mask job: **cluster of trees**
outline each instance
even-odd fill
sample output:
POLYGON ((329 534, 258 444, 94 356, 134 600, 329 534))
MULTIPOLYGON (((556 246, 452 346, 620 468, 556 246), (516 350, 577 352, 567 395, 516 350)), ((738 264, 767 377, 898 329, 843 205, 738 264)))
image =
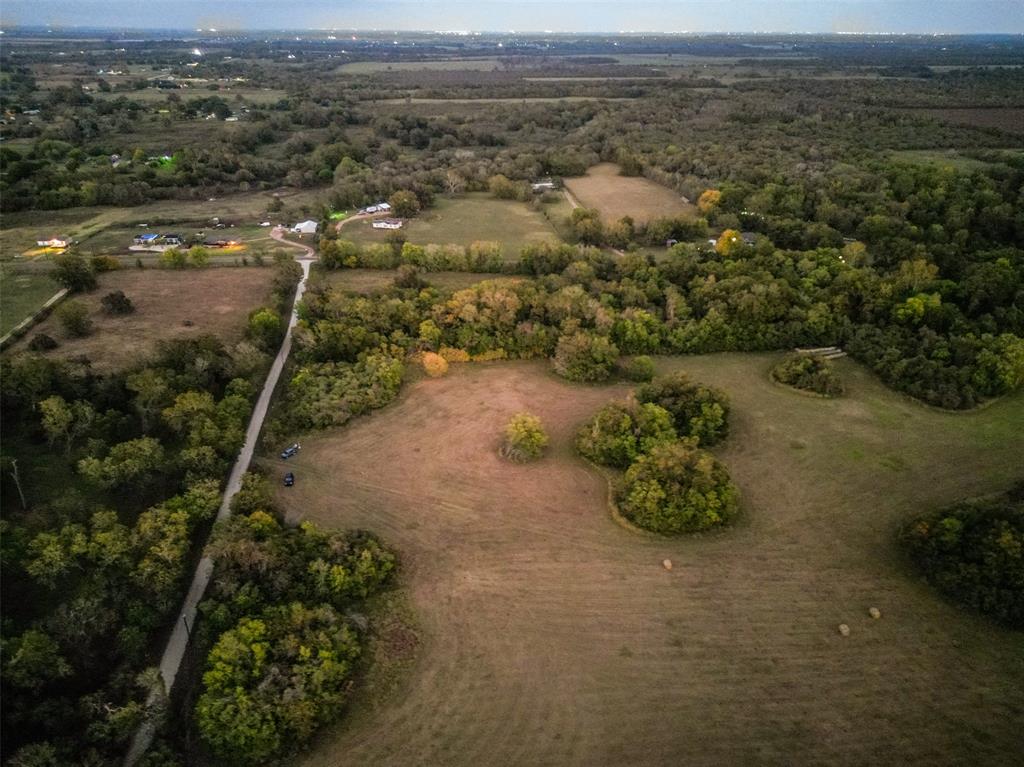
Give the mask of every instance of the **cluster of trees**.
POLYGON ((784 358, 772 368, 770 375, 774 380, 795 388, 829 397, 840 396, 845 390, 841 379, 830 361, 818 355, 794 353, 784 358))
POLYGON ((728 470, 704 449, 722 439, 727 433, 728 400, 722 392, 693 382, 684 374, 676 373, 655 380, 638 388, 633 400, 607 404, 581 429, 576 438, 577 451, 597 464, 626 470, 616 494, 619 509, 626 518, 644 528, 667 535, 705 530, 728 522, 738 512, 738 492, 729 479, 728 470))
POLYGON ((636 222, 631 216, 625 216, 612 223, 606 223, 597 209, 578 207, 572 211, 567 223, 568 230, 573 241, 591 245, 605 245, 617 248, 625 248, 631 245, 663 246, 670 240, 685 241, 705 239, 708 233, 708 221, 703 218, 695 218, 685 215, 655 218, 645 222, 636 222))
POLYGON ((530 246, 504 271, 535 275, 537 279, 514 282, 496 280, 451 293, 431 288, 398 288, 377 298, 348 296, 325 287, 309 291, 298 343, 312 359, 355 361, 360 355, 385 345, 409 351, 454 347, 473 355, 492 353, 513 357, 554 357, 556 369, 573 380, 600 381, 611 375, 619 355, 769 350, 808 346, 841 345, 875 370, 887 383, 929 403, 949 408, 964 408, 1018 388, 1024 381, 1024 319, 1018 299, 1024 289, 1024 251, 1005 248, 984 256, 965 270, 961 282, 942 279, 938 266, 924 258, 903 261, 892 271, 864 264, 864 249, 857 244, 804 251, 779 250, 765 237, 752 244, 741 241, 726 255, 685 243, 674 246, 662 260, 632 252, 619 257, 587 247, 563 245, 530 246))
POLYGON ((397 567, 395 556, 366 532, 324 532, 311 523, 287 528, 272 503, 266 479, 250 473, 233 501, 233 517, 217 526, 206 551, 215 560, 215 575, 207 599, 199 606, 202 617, 200 644, 208 649, 200 694, 195 704, 195 724, 202 738, 219 759, 236 764, 263 763, 308 740, 318 727, 337 716, 348 697, 367 624, 364 603, 385 587, 397 567))
MULTIPOLYGON (((220 485, 242 442, 252 402, 270 361, 256 335, 230 347, 211 336, 161 342, 154 354, 129 369, 99 375, 87 364, 49 359, 30 352, 5 355, 0 361, 0 405, 4 417, 2 550, 5 602, 2 669, 4 750, 16 763, 63 764, 120 764, 135 726, 156 713, 146 703, 153 679, 145 669, 156 637, 175 616, 194 560, 195 544, 220 505, 220 485)), ((95 270, 83 259, 62 260, 76 288, 95 287, 95 270)), ((275 274, 275 285, 290 297, 295 270, 282 263, 275 274)), ((104 297, 106 311, 120 312, 132 306, 129 298, 116 291, 104 297)))
POLYGON ((1024 485, 1019 485, 1006 494, 993 498, 961 503, 949 508, 913 519, 902 531, 900 536, 909 553, 930 583, 954 601, 989 616, 994 620, 1012 628, 1024 629, 1024 485))

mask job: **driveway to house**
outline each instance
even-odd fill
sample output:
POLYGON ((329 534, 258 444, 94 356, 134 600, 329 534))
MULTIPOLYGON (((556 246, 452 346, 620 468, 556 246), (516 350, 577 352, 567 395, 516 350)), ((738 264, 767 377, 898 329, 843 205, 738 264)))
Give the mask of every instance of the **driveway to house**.
MULTIPOLYGON (((290 351, 293 330, 299 320, 296 309, 306 289, 311 266, 316 257, 314 248, 284 239, 282 229, 275 227, 270 236, 284 244, 300 248, 305 252, 297 259, 302 268, 303 275, 297 286, 292 311, 283 341, 271 367, 250 418, 243 445, 229 477, 216 518, 219 522, 229 517, 231 500, 241 487, 242 477, 248 469, 275 389, 290 351)), ((214 561, 205 555, 198 564, 191 584, 160 661, 159 668, 162 686, 158 685, 150 694, 148 704, 155 704, 164 696, 169 695, 187 648, 198 607, 212 576, 214 561)), ((155 723, 146 720, 135 734, 124 763, 129 767, 134 764, 145 754, 155 734, 155 723)))

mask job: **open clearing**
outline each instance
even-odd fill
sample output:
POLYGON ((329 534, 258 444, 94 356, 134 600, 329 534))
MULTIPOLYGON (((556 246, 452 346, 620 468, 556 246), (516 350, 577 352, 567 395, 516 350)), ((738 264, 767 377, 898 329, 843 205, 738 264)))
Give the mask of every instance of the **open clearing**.
MULTIPOLYGON (((398 270, 350 269, 320 271, 317 277, 338 289, 355 293, 368 294, 375 293, 393 287, 398 270)), ((519 282, 527 278, 488 273, 443 271, 439 272, 423 272, 420 276, 423 281, 434 287, 451 290, 458 290, 469 287, 483 281, 497 279, 510 282, 519 282)))
POLYGON ((413 383, 391 407, 342 429, 303 438, 303 452, 288 465, 299 481, 278 496, 293 521, 306 518, 329 527, 373 529, 400 552, 423 644, 399 691, 383 702, 359 704, 298 761, 307 767, 348 764, 430 765, 931 765, 1019 763, 1021 714, 1024 709, 1024 640, 944 602, 911 571, 893 540, 894 528, 913 514, 960 498, 1002 489, 1020 474, 1024 394, 963 415, 934 411, 891 392, 849 359, 838 363, 850 394, 834 401, 806 397, 769 382, 766 373, 778 356, 736 354, 659 360, 661 370, 682 369, 727 391, 733 401, 732 434, 718 452, 743 493, 743 515, 734 528, 701 537, 666 539, 632 533, 613 522, 606 508, 606 480, 571 451, 572 433, 602 404, 629 391, 625 385, 581 388, 555 379, 542 361, 452 367, 448 378, 413 383), (548 456, 533 465, 510 465, 496 455, 500 429, 512 414, 525 408, 541 416, 551 437, 548 456), (882 609, 881 621, 867 617, 871 605, 882 609), (853 629, 845 639, 836 630, 841 621, 853 629))
POLYGON ((1024 108, 1009 108, 944 108, 908 109, 908 113, 931 117, 938 120, 961 125, 986 128, 995 128, 1013 133, 1024 134, 1024 108))
POLYGON ((12 348, 25 350, 28 339, 39 333, 46 333, 59 341, 60 347, 45 354, 52 357, 69 358, 85 355, 97 370, 116 370, 138 362, 154 350, 156 341, 212 334, 229 343, 241 340, 249 311, 270 301, 272 268, 214 268, 178 271, 151 269, 126 269, 100 275, 99 286, 95 291, 74 297, 89 307, 94 326, 92 334, 83 338, 68 338, 56 317, 52 315, 39 324, 12 348), (114 290, 123 290, 137 308, 133 314, 109 317, 101 308, 101 297, 114 290), (187 319, 193 323, 190 327, 183 324, 187 319))
POLYGON ((627 177, 619 175, 619 167, 612 163, 601 163, 590 168, 584 177, 564 179, 565 186, 584 207, 596 208, 605 220, 616 220, 628 215, 638 222, 647 221, 656 218, 696 213, 695 206, 685 203, 678 193, 643 177, 627 177))
MULTIPOLYGON (((505 258, 510 261, 517 258, 524 245, 559 241, 557 233, 544 216, 523 203, 496 199, 485 193, 472 193, 458 198, 437 197, 434 207, 423 211, 415 218, 408 220, 401 231, 409 242, 417 244, 455 244, 467 246, 476 241, 493 241, 502 243, 505 258)), ((369 220, 354 222, 343 229, 339 236, 359 243, 386 242, 389 231, 373 229, 369 220)))

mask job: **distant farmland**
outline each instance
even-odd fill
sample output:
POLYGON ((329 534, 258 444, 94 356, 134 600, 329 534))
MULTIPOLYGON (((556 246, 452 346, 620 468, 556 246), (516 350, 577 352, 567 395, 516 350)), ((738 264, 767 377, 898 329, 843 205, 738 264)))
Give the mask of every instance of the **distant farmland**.
POLYGON ((680 195, 674 191, 643 177, 628 177, 619 175, 619 167, 611 163, 602 163, 589 169, 585 177, 565 179, 565 186, 583 207, 596 208, 605 220, 616 220, 629 215, 637 222, 646 221, 656 218, 676 215, 695 214, 696 207, 684 202, 680 195))

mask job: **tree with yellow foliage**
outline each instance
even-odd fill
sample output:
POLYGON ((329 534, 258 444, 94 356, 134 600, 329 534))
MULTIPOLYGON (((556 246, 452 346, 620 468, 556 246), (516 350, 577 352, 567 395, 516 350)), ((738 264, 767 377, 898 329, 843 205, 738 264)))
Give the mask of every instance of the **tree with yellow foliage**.
POLYGON ((744 242, 740 233, 733 229, 726 229, 721 234, 717 240, 715 245, 715 249, 718 254, 724 256, 729 256, 734 254, 744 246, 744 242))
POLYGON ((707 215, 717 208, 720 203, 721 197, 721 191, 713 189, 708 189, 701 194, 698 200, 698 208, 702 214, 707 215))

